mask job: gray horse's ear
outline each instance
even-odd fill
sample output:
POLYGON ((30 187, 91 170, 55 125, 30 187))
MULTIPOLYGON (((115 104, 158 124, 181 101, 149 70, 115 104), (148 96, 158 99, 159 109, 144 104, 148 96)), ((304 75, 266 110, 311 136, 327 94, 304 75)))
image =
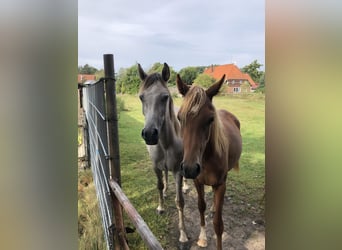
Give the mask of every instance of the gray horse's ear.
POLYGON ((215 96, 219 91, 223 83, 225 78, 225 73, 220 80, 206 90, 206 93, 210 100, 212 100, 213 96, 215 96))
POLYGON ((176 81, 177 87, 179 91, 179 93, 183 96, 185 96, 188 91, 189 91, 190 87, 184 83, 180 77, 179 73, 178 75, 177 73, 176 81))
POLYGON ((147 75, 144 71, 139 63, 138 64, 138 69, 139 75, 141 80, 144 81, 146 79, 147 75))
POLYGON ((169 67, 167 63, 164 63, 164 66, 162 72, 162 77, 165 82, 167 82, 169 80, 170 76, 170 72, 169 67))

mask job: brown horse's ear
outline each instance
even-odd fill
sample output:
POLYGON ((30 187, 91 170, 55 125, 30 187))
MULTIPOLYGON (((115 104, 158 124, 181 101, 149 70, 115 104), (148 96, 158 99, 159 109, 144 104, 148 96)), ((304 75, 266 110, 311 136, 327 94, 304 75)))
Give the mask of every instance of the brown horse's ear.
POLYGON ((189 89, 189 86, 184 83, 180 77, 180 76, 178 73, 176 79, 177 87, 178 89, 180 94, 183 96, 185 96, 189 89))
POLYGON ((170 76, 170 72, 169 67, 167 63, 164 63, 164 66, 162 72, 162 77, 165 82, 167 82, 169 80, 170 76))
POLYGON ((210 100, 212 100, 213 96, 215 96, 219 91, 223 83, 225 78, 225 73, 220 80, 206 90, 206 93, 210 100))
POLYGON ((144 81, 146 79, 147 75, 144 71, 139 63, 138 64, 138 69, 139 75, 141 80, 144 81))

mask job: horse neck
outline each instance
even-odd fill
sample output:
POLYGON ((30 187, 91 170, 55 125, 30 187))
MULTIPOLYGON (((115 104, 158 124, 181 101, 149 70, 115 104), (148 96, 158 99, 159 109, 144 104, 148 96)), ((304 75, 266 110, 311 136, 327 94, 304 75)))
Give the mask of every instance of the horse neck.
POLYGON ((175 140, 179 140, 179 136, 180 126, 174 114, 174 109, 172 100, 171 102, 170 100, 169 107, 166 112, 165 117, 164 125, 163 125, 160 137, 161 142, 165 148, 167 148, 177 142, 175 140))
POLYGON ((205 161, 211 159, 211 158, 216 156, 217 153, 215 151, 215 144, 212 133, 210 133, 209 139, 206 145, 203 155, 203 160, 205 161))

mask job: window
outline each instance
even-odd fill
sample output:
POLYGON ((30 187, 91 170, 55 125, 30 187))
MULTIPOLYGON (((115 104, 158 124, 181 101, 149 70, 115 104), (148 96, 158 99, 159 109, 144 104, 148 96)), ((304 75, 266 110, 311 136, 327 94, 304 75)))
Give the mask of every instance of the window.
POLYGON ((242 91, 241 90, 239 87, 234 87, 233 90, 234 93, 238 93, 242 91))

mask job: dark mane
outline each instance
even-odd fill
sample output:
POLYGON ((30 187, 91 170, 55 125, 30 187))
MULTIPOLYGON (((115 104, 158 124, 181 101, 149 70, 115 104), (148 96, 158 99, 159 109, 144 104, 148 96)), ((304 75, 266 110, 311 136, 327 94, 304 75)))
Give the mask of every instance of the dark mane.
POLYGON ((160 81, 160 82, 163 86, 167 87, 166 83, 162 78, 162 76, 158 73, 153 73, 149 75, 148 75, 142 84, 141 87, 140 91, 142 91, 148 88, 152 85, 153 85, 154 82, 159 81, 160 81))

